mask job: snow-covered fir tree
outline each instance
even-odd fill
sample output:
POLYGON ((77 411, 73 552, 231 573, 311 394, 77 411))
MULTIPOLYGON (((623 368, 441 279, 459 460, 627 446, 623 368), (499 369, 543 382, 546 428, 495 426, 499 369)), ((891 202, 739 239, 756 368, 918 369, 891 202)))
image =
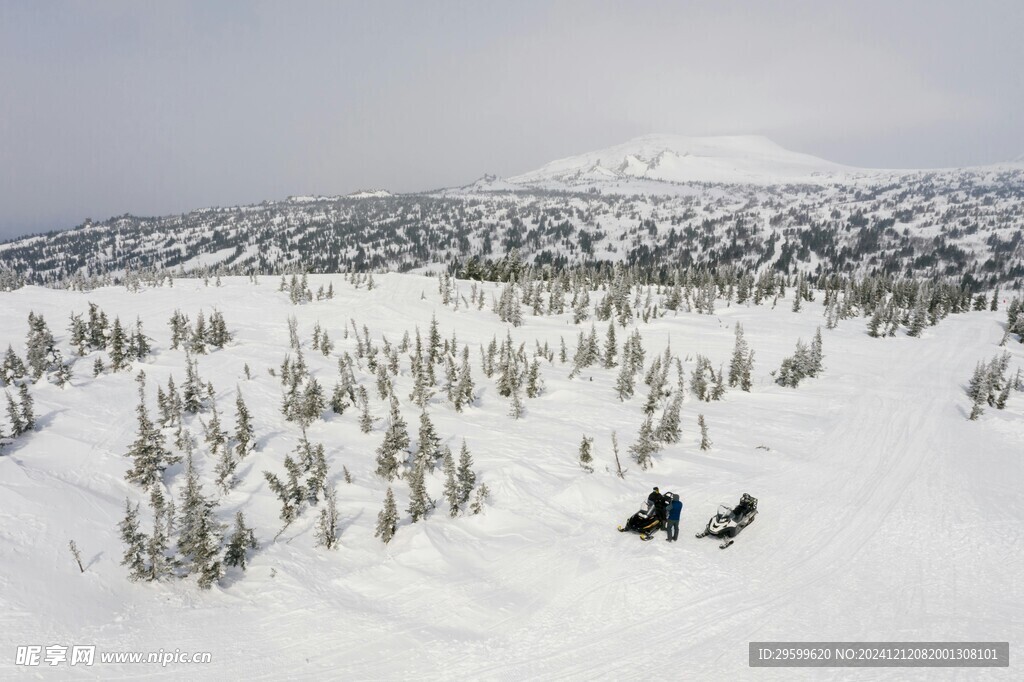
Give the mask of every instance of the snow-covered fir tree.
POLYGON ((247 564, 247 551, 258 549, 258 543, 255 536, 254 530, 246 525, 245 519, 242 511, 237 511, 235 517, 235 524, 226 544, 223 562, 225 566, 240 567, 244 572, 247 564))
POLYGON ((418 448, 415 460, 416 465, 422 464, 431 471, 433 471, 437 458, 441 456, 441 441, 431 420, 425 408, 421 413, 420 418, 420 425, 418 435, 418 448))
POLYGON ((141 530, 138 516, 139 508, 138 504, 133 507, 128 499, 125 499, 125 517, 118 525, 124 549, 121 565, 127 567, 129 580, 134 581, 146 579, 148 574, 145 558, 149 538, 141 530))
POLYGON ((378 518, 375 530, 375 537, 380 537, 385 544, 389 543, 396 533, 398 520, 398 512, 397 507, 392 489, 388 487, 386 494, 383 508, 378 514, 378 518))
POLYGON ((450 449, 445 445, 442 461, 442 470, 445 477, 444 490, 445 499, 449 507, 449 516, 453 518, 458 515, 460 508, 460 494, 455 463, 450 449))
POLYGON ((636 442, 630 446, 629 451, 634 461, 645 471, 653 465, 652 456, 658 452, 659 448, 657 439, 655 435, 651 416, 649 414, 642 424, 638 434, 636 442))
POLYGON ((578 461, 579 465, 585 472, 590 473, 594 472, 593 464, 592 447, 593 439, 584 435, 581 441, 578 454, 578 461))
POLYGON ((377 451, 377 463, 376 474, 388 481, 392 481, 398 473, 398 454, 407 451, 409 446, 409 439, 406 424, 399 411, 397 399, 392 396, 389 423, 383 440, 377 451))
POLYGON ((283 483, 273 472, 263 471, 264 477, 270 489, 277 497, 281 506, 280 517, 286 529, 299 515, 303 503, 306 498, 306 491, 300 480, 303 471, 301 466, 290 454, 285 456, 284 462, 287 478, 283 483))
POLYGON ((476 483, 476 475, 473 469, 473 459, 465 440, 463 440, 460 451, 457 473, 458 497, 460 509, 469 501, 472 490, 476 483))
POLYGON ((251 421, 251 415, 244 401, 240 389, 236 388, 236 423, 234 436, 235 444, 234 451, 236 456, 240 459, 256 449, 256 443, 254 431, 251 421))
POLYGON ((700 429, 701 436, 700 449, 703 451, 709 450, 712 446, 712 442, 709 437, 708 431, 705 419, 703 414, 698 415, 698 425, 700 429))
POLYGON ((484 506, 488 499, 490 491, 485 483, 481 483, 477 490, 470 508, 472 514, 476 515, 482 513, 484 506))
POLYGON ((338 537, 339 515, 337 507, 337 497, 335 487, 331 485, 324 485, 323 492, 325 504, 321 507, 319 517, 316 525, 315 536, 317 546, 329 549, 335 549, 338 545, 338 537))
POLYGON ((669 444, 678 442, 680 438, 680 417, 683 395, 678 391, 673 397, 671 401, 665 408, 655 432, 655 436, 657 440, 663 443, 669 444))
POLYGON ((166 447, 164 435, 149 418, 145 398, 145 375, 141 370, 136 379, 139 385, 139 403, 136 409, 138 425, 136 438, 125 455, 132 459, 132 465, 126 474, 125 478, 145 489, 161 482, 163 473, 169 465, 177 461, 166 447))
POLYGON ((409 479, 410 489, 410 500, 408 509, 412 522, 416 522, 420 519, 425 517, 433 506, 433 502, 429 497, 426 489, 425 478, 427 466, 424 461, 418 460, 413 468, 412 472, 409 479))

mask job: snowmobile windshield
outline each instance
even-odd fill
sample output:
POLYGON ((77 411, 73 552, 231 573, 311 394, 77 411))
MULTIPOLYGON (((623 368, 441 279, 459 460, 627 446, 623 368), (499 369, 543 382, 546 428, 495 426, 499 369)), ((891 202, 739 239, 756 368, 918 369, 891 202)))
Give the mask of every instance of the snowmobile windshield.
POLYGON ((732 515, 733 509, 730 505, 720 504, 718 510, 718 515, 723 517, 732 515))

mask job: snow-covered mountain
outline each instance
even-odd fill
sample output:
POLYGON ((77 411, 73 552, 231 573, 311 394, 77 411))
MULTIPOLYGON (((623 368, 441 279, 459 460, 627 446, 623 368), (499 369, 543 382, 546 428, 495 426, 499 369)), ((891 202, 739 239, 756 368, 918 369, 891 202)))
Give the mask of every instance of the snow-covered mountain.
POLYGON ((749 270, 900 273, 965 279, 970 286, 1020 285, 1024 279, 1024 164, 1012 163, 962 169, 902 171, 851 168, 787 150, 760 136, 703 138, 651 135, 611 148, 551 162, 539 170, 505 179, 490 174, 462 187, 428 192, 393 195, 384 190, 364 190, 348 196, 305 196, 247 206, 221 207, 156 218, 125 215, 69 230, 0 244, 0 289, 142 270, 186 272, 269 273, 292 267, 314 272, 405 270, 476 260, 497 260, 514 248, 528 263, 545 264, 620 262, 658 268, 731 266, 749 270))
POLYGON ((772 185, 792 183, 821 183, 858 180, 892 172, 854 168, 830 162, 810 155, 789 151, 763 136, 691 137, 659 134, 642 136, 619 145, 550 162, 536 170, 508 178, 510 183, 527 186, 573 186, 641 179, 672 183, 706 182, 715 183, 772 185))

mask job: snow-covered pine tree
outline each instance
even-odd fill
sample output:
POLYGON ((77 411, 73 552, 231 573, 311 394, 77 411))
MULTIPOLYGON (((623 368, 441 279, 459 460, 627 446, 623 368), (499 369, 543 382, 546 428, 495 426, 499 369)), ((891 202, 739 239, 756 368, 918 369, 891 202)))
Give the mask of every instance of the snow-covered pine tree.
POLYGON ((90 347, 94 349, 106 349, 108 344, 107 341, 107 332, 109 327, 107 315, 97 305, 90 302, 89 308, 88 334, 90 347))
POLYGON ((201 310, 197 315, 194 327, 189 340, 189 351, 193 354, 204 354, 207 352, 208 332, 204 314, 201 310))
POLYGON ((748 352, 741 372, 740 383, 741 389, 746 392, 750 392, 752 385, 752 372, 754 361, 754 350, 751 348, 748 352))
POLYGON ((376 474, 389 481, 393 481, 398 472, 398 460, 397 456, 399 452, 407 451, 409 446, 409 438, 405 422, 400 413, 397 399, 392 395, 388 427, 383 440, 377 451, 377 465, 376 474))
POLYGON ((150 339, 145 334, 142 326, 141 319, 137 317, 135 328, 129 336, 128 353, 131 358, 137 360, 143 360, 151 351, 150 339))
POLYGON ((120 322, 119 318, 115 318, 110 339, 110 349, 109 353, 110 357, 112 370, 116 372, 126 368, 129 364, 128 345, 128 339, 120 322))
POLYGON ((144 557, 147 552, 147 546, 149 539, 145 534, 141 532, 138 516, 139 507, 137 503, 134 508, 126 497, 125 518, 118 524, 124 549, 121 565, 128 568, 129 580, 136 581, 147 577, 148 572, 144 557))
POLYGON ((477 490, 470 508, 473 515, 482 513, 485 504, 489 497, 490 492, 485 483, 481 483, 477 490))
POLYGON ((469 349, 467 345, 463 349, 461 366, 460 366, 458 383, 456 388, 454 404, 456 411, 461 413, 466 406, 472 404, 475 399, 474 392, 474 385, 471 374, 469 358, 469 349))
POLYGON ((666 406, 655 432, 655 436, 658 441, 669 444, 678 442, 680 438, 680 415, 682 404, 682 395, 678 391, 673 397, 672 401, 666 406))
POLYGON ((433 471, 437 458, 441 455, 441 441, 431 420, 425 408, 421 413, 420 418, 420 425, 418 435, 418 448, 415 460, 417 465, 421 463, 431 471, 433 471))
POLYGON ((188 343, 190 333, 189 320, 180 310, 176 309, 169 320, 169 324, 171 331, 171 349, 177 350, 181 346, 188 343))
POLYGON ((585 434, 582 438, 578 455, 578 462, 581 469, 588 473, 593 473, 594 470, 593 465, 592 448, 593 438, 588 438, 585 434))
POLYGON ((809 350, 807 375, 811 377, 815 377, 823 370, 823 357, 821 329, 818 326, 809 350))
POLYGON ((476 475, 473 469, 473 463, 472 456, 464 439, 463 439, 460 451, 457 473, 458 494, 459 504, 460 508, 466 504, 469 500, 472 490, 476 483, 476 475))
POLYGON ((197 361, 192 358, 191 355, 186 354, 186 378, 182 390, 182 404, 184 411, 194 415, 202 409, 202 398, 203 388, 198 373, 197 361))
POLYGON ((745 367, 749 347, 744 337, 743 327, 738 321, 735 326, 735 337, 734 350, 730 362, 728 381, 729 387, 735 387, 741 383, 745 367))
POLYGON ((370 432, 373 427, 373 419, 369 411, 369 406, 368 395, 365 387, 360 385, 357 391, 359 403, 361 407, 361 411, 359 421, 360 431, 365 434, 370 432))
POLYGON ((70 317, 69 334, 70 334, 69 343, 75 351, 77 355, 82 356, 86 353, 88 346, 87 327, 80 314, 76 314, 72 313, 70 317))
POLYGON ((236 424, 234 437, 236 444, 234 450, 238 459, 244 458, 248 454, 256 449, 256 442, 250 413, 243 399, 240 389, 236 385, 236 424))
POLYGON ((658 452, 658 443, 654 433, 654 429, 651 416, 649 414, 642 424, 636 442, 630 446, 629 451, 632 457, 643 470, 646 470, 653 465, 652 455, 658 452))
POLYGON ((316 544, 329 550, 334 549, 338 546, 338 536, 339 515, 337 507, 337 497, 334 485, 324 485, 323 490, 325 504, 320 510, 320 514, 317 523, 315 533, 316 544))
POLYGON ((306 493, 299 479, 302 473, 302 467, 289 455, 285 455, 284 464, 287 474, 287 483, 282 482, 275 474, 268 471, 262 472, 270 488, 278 498, 281 505, 280 517, 284 523, 284 528, 288 527, 299 515, 306 493))
POLYGON ((306 480, 305 489, 309 505, 318 505, 320 494, 327 488, 328 466, 326 460, 324 447, 322 443, 310 444, 304 432, 299 448, 300 459, 304 468, 309 474, 306 480))
POLYGON ((698 415, 698 424, 701 434, 701 439, 700 448, 703 452, 709 450, 713 444, 709 437, 706 422, 703 414, 698 415))
POLYGON ((208 589, 223 576, 224 569, 220 560, 221 544, 221 528, 214 518, 211 505, 206 508, 206 513, 199 515, 195 533, 196 544, 190 572, 197 576, 197 584, 202 589, 208 589))
POLYGON ((247 527, 242 510, 235 514, 235 524, 227 543, 223 562, 225 566, 240 567, 244 572, 246 568, 247 556, 247 550, 255 550, 259 546, 252 528, 247 527))
POLYGON ((125 455, 133 460, 132 466, 126 473, 125 478, 129 481, 137 484, 145 490, 156 484, 161 483, 163 473, 169 465, 177 461, 166 448, 164 435, 149 418, 145 402, 145 373, 140 371, 136 379, 139 384, 139 403, 137 410, 138 429, 136 439, 125 455))
POLYGON ((413 468, 409 481, 410 485, 410 501, 408 511, 411 517, 412 522, 416 522, 421 518, 425 518, 433 506, 433 502, 427 494, 425 482, 426 465, 424 461, 418 460, 413 468))
POLYGON ((604 358, 603 367, 609 369, 616 366, 617 342, 615 332, 615 324, 610 321, 608 328, 603 354, 604 358))
POLYGON ((318 419, 326 408, 326 401, 321 386, 315 377, 309 376, 306 381, 298 408, 297 420, 304 429, 318 419))
POLYGON ((29 329, 26 341, 26 361, 32 380, 38 380, 42 375, 53 367, 56 351, 54 338, 42 315, 36 315, 30 311, 28 318, 29 329))
POLYGON ((442 469, 445 477, 444 492, 445 499, 449 506, 449 516, 453 518, 458 515, 460 508, 460 495, 455 463, 450 449, 446 445, 444 449, 442 469))
POLYGON ((375 531, 375 537, 380 537, 385 544, 389 543, 394 536, 397 530, 398 514, 396 502, 391 487, 388 487, 383 508, 378 514, 378 519, 375 531))
POLYGON ((210 346, 219 349, 223 349, 230 341, 232 336, 228 329, 222 313, 218 310, 214 310, 211 316, 207 336, 207 340, 210 346))
MULTIPOLYGON (((621 402, 633 397, 635 380, 630 362, 624 360, 617 377, 615 388, 617 396, 621 402)), ((624 357, 626 352, 624 349, 624 357)))
POLYGON ((27 372, 26 366, 19 356, 15 353, 9 344, 3 362, 0 366, 0 378, 5 384, 9 385, 26 376, 27 372))
POLYGON ((151 581, 160 581, 171 576, 172 572, 171 558, 167 554, 169 543, 168 522, 167 518, 169 511, 162 490, 162 486, 157 485, 150 488, 150 505, 153 512, 154 524, 153 532, 149 537, 146 545, 149 562, 149 574, 146 578, 151 581))
POLYGON ((534 357, 527 371, 526 380, 526 393, 527 397, 532 399, 537 397, 543 392, 544 386, 543 380, 540 376, 540 364, 538 359, 534 357))

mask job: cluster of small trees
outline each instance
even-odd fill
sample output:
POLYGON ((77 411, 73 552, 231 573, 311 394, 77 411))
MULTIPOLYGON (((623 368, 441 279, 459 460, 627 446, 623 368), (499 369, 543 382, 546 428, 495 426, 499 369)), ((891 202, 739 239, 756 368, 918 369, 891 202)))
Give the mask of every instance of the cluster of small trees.
POLYGON ((969 420, 975 420, 983 414, 985 406, 994 407, 1001 410, 1005 408, 1010 394, 1011 388, 1015 387, 1019 390, 1024 389, 1020 370, 1011 378, 1009 372, 1010 355, 1006 352, 994 356, 988 363, 978 362, 966 389, 967 396, 971 401, 972 406, 969 416, 969 420))
POLYGON ((795 353, 791 356, 784 358, 779 369, 776 374, 776 383, 785 386, 795 388, 804 378, 817 376, 823 370, 823 357, 821 331, 819 327, 809 347, 801 340, 797 341, 795 353))
POLYGON ((193 354, 206 354, 210 348, 222 349, 231 341, 232 336, 221 312, 217 310, 212 311, 208 323, 202 310, 197 314, 194 326, 190 324, 189 318, 179 310, 175 310, 168 323, 171 330, 171 349, 177 349, 181 348, 193 354))

